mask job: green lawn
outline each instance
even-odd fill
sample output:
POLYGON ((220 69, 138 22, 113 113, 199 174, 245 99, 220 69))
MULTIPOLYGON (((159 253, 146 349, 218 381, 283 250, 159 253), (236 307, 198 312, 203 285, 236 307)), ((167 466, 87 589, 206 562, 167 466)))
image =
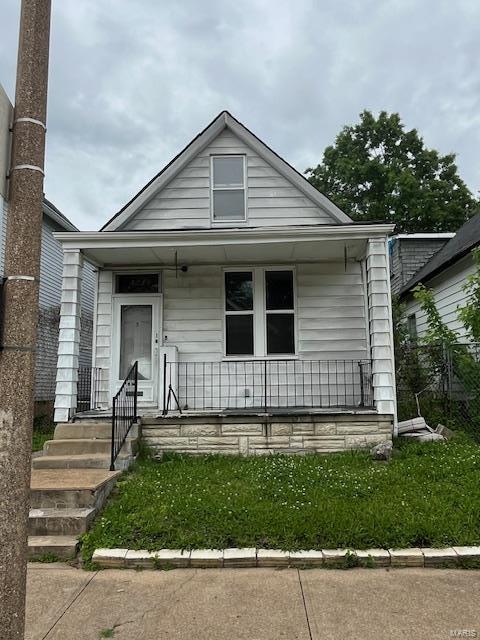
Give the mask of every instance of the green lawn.
POLYGON ((196 457, 168 456, 161 462, 145 458, 119 483, 117 491, 83 543, 83 557, 88 561, 95 548, 101 547, 157 550, 161 548, 195 548, 256 547, 296 549, 350 547, 354 548, 465 545, 480 545, 480 447, 465 439, 447 443, 403 444, 389 464, 372 462, 367 453, 349 452, 324 456, 276 456, 248 458, 217 456, 196 457))
POLYGON ((55 426, 50 418, 42 415, 34 420, 32 443, 32 452, 40 451, 47 440, 53 439, 55 426))

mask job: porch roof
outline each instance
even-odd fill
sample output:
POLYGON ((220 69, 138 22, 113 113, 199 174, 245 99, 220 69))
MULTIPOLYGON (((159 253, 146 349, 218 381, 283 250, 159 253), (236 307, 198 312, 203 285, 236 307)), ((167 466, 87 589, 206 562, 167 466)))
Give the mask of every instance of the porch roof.
POLYGON ((184 264, 243 263, 253 260, 266 263, 279 262, 344 260, 346 250, 348 259, 360 259, 365 255, 366 243, 370 238, 384 238, 393 231, 394 224, 350 224, 346 225, 323 225, 258 228, 203 229, 162 231, 60 232, 54 234, 66 250, 80 250, 89 261, 101 267, 136 265, 140 266, 184 264))

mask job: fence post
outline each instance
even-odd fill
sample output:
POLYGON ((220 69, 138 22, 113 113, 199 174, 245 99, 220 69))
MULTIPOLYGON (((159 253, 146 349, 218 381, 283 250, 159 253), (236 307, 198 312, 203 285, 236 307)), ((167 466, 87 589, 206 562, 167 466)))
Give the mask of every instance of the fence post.
POLYGON ((264 360, 264 412, 267 413, 267 360, 264 360))
POLYGON ((135 362, 134 375, 134 420, 136 423, 137 419, 137 403, 138 381, 138 361, 135 362))
POLYGON ((359 361, 358 364, 360 372, 360 393, 361 397, 360 402, 360 406, 363 407, 365 406, 365 394, 364 385, 363 366, 363 362, 359 361))

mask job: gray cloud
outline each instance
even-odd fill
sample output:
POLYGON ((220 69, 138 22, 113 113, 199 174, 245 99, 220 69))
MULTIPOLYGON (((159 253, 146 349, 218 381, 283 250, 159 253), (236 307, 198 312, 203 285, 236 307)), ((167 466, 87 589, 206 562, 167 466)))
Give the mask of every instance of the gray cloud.
MULTIPOLYGON (((476 68, 480 50, 477 28, 480 18, 480 4, 474 0, 425 0, 341 0, 329 3, 318 0, 236 0, 129 1, 123 0, 64 0, 53 3, 48 131, 46 194, 82 229, 97 229, 224 107, 229 110, 301 171, 319 161, 323 151, 344 124, 356 121, 361 109, 399 111, 407 127, 416 127, 424 137, 426 144, 443 152, 456 152, 461 174, 475 193, 480 187, 478 149, 480 145, 480 80, 476 68)), ((19 0, 3 0, 0 28, 0 80, 13 99, 19 0)))

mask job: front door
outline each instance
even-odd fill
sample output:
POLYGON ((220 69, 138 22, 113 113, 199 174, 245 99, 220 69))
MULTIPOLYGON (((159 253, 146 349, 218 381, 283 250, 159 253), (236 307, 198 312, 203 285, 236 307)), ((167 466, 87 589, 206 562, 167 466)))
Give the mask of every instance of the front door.
POLYGON ((113 356, 112 368, 113 376, 113 396, 117 392, 134 362, 138 360, 138 405, 156 405, 158 401, 158 350, 161 333, 160 320, 161 299, 157 297, 135 295, 118 297, 114 299, 113 356))

